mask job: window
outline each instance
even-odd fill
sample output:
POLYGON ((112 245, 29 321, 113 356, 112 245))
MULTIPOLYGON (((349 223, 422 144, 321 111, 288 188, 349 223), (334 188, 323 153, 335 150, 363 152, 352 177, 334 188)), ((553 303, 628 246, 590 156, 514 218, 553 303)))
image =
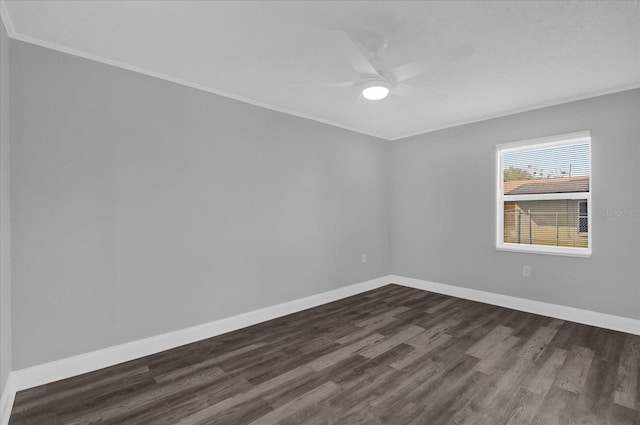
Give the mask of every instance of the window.
POLYGON ((578 256, 589 256, 591 252, 591 154, 590 150, 591 140, 589 131, 572 134, 497 145, 497 249, 502 250, 578 256))
POLYGON ((580 201, 579 206, 579 232, 582 233, 587 233, 588 231, 588 212, 587 201, 580 201))

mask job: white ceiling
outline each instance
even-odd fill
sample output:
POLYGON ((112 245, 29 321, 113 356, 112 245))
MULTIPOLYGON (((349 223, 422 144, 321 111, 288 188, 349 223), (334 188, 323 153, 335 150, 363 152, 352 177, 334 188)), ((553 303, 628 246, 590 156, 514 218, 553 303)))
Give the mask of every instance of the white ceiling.
POLYGON ((440 2, 290 1, 277 2, 167 1, 7 1, 2 4, 3 16, 11 37, 161 77, 226 96, 391 140, 414 134, 516 112, 640 86, 640 5, 638 1, 444 1, 440 2), (377 102, 362 99, 359 88, 318 88, 312 84, 340 81, 354 81, 359 78, 343 54, 328 35, 329 30, 343 30, 365 45, 375 35, 387 37, 386 62, 392 67, 423 57, 437 58, 468 42, 475 48, 475 55, 407 81, 421 89, 413 98, 394 95, 377 102))

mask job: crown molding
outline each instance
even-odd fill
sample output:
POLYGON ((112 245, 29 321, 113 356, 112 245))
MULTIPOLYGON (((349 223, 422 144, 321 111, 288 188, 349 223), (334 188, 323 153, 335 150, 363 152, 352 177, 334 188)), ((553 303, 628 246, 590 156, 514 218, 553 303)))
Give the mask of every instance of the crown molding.
POLYGON ((597 91, 582 95, 573 96, 497 113, 485 115, 471 120, 457 121, 445 125, 426 128, 416 131, 406 133, 396 137, 383 136, 314 116, 230 93, 180 78, 161 73, 119 61, 110 59, 94 54, 23 34, 16 31, 6 5, 6 0, 0 0, 0 14, 7 30, 8 36, 12 39, 86 59, 142 74, 245 103, 273 111, 306 119, 383 140, 390 141, 396 141, 451 128, 495 119, 592 98, 640 88, 640 81, 623 86, 605 90, 597 91))
POLYGON ((5 26, 7 33, 10 38, 14 38, 15 34, 16 34, 12 19, 9 14, 7 9, 5 0, 0 0, 0 16, 5 26))
POLYGON ((397 141, 438 131, 461 126, 471 124, 487 121, 494 119, 501 118, 546 108, 594 98, 606 95, 613 94, 640 88, 640 80, 639 82, 611 89, 593 92, 588 94, 570 97, 563 99, 541 103, 534 105, 507 111, 503 113, 490 114, 479 118, 466 121, 455 122, 451 124, 431 128, 415 132, 407 133, 404 135, 388 139, 390 141, 397 141))
POLYGON ((335 122, 285 108, 261 102, 257 100, 222 91, 187 80, 119 61, 106 58, 102 56, 69 47, 20 33, 15 30, 13 23, 6 7, 5 0, 0 0, 0 12, 6 27, 8 36, 12 39, 63 53, 112 66, 163 80, 184 86, 213 94, 259 107, 277 112, 302 118, 372 137, 389 141, 387 137, 382 136, 351 127, 335 122))

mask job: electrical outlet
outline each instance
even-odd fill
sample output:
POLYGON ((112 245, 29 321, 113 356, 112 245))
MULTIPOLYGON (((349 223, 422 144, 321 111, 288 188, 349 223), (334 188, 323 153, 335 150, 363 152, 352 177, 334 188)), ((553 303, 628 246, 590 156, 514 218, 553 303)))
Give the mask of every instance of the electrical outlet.
POLYGON ((362 254, 362 262, 363 264, 367 263, 367 256, 366 254, 362 254))
POLYGON ((522 276, 527 278, 531 277, 531 267, 529 266, 523 266, 522 269, 522 276))

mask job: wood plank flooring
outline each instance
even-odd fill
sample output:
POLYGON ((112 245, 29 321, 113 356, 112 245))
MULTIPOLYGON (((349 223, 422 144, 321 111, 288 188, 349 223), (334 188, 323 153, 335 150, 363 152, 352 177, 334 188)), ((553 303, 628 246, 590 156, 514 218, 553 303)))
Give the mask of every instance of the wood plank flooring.
POLYGON ((352 425, 356 424, 459 425, 548 425, 553 424, 610 425, 640 425, 640 336, 636 336, 389 284, 379 289, 223 335, 105 369, 18 393, 9 425, 115 424, 196 425, 352 425))

